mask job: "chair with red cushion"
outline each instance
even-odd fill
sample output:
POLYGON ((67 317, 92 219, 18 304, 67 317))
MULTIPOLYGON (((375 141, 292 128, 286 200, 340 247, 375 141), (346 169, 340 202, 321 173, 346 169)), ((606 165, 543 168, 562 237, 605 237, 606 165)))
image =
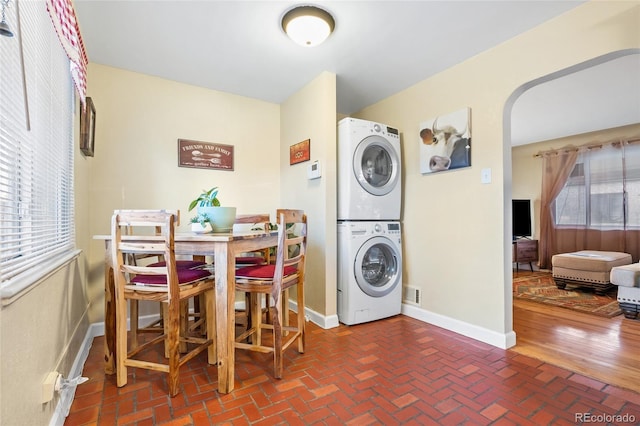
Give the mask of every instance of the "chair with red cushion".
POLYGON ((179 368, 202 351, 208 350, 208 363, 216 364, 214 336, 215 330, 213 309, 206 309, 206 337, 185 335, 181 313, 190 298, 202 295, 208 306, 214 306, 214 278, 209 271, 201 269, 178 269, 175 254, 175 236, 176 214, 162 210, 120 210, 114 212, 112 219, 112 259, 114 266, 116 324, 116 378, 118 388, 127 384, 127 367, 147 369, 168 373, 169 394, 173 397, 179 392, 179 368), (129 300, 162 302, 165 322, 162 334, 133 348, 128 347, 127 336, 127 304, 129 300), (166 266, 146 266, 134 265, 124 260, 141 255, 162 255, 166 266), (186 343, 188 347, 187 353, 181 354, 179 349, 180 343, 186 343), (153 350, 153 345, 165 342, 165 350, 153 350))
MULTIPOLYGON (((129 301, 130 317, 131 347, 136 348, 140 333, 159 333, 163 332, 164 326, 162 304, 161 305, 158 319, 142 327, 139 324, 139 304, 137 300, 133 299, 129 301)), ((127 255, 127 262, 133 265, 142 265, 155 259, 155 262, 145 265, 151 267, 157 267, 166 266, 166 262, 162 254, 147 254, 127 255)), ((187 304, 183 306, 183 315, 185 323, 189 323, 189 317, 193 318, 192 323, 186 325, 192 330, 202 325, 203 321, 199 314, 199 308, 198 303, 194 303, 194 311, 190 316, 187 304)), ((176 267, 179 269, 193 269, 206 267, 207 263, 203 261, 190 259, 176 260, 176 267)), ((179 210, 166 210, 176 215, 176 227, 180 222, 180 214, 179 210)), ((132 228, 127 228, 128 235, 133 232, 132 228)), ((160 233, 160 228, 153 230, 156 234, 160 233)), ((183 351, 187 349, 183 344, 181 350, 183 351)))
POLYGON ((277 211, 278 241, 275 264, 248 266, 236 269, 236 290, 250 294, 251 325, 248 330, 236 337, 235 348, 255 351, 273 353, 274 363, 274 374, 276 378, 283 378, 283 353, 292 343, 297 342, 299 352, 304 353, 305 337, 304 272, 307 240, 307 218, 302 210, 293 210, 281 209, 277 211), (282 299, 284 291, 295 286, 296 287, 298 313, 295 323, 283 322, 283 310, 289 310, 287 301, 282 299), (261 295, 267 294, 272 303, 267 303, 267 309, 271 311, 271 324, 262 322, 261 295), (269 331, 265 334, 263 339, 263 331, 269 331), (245 342, 250 337, 250 343, 245 342))

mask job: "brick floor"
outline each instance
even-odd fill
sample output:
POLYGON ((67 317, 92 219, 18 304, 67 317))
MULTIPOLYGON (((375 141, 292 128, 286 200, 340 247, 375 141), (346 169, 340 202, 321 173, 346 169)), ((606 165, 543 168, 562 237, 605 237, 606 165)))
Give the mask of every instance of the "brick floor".
POLYGON ((64 425, 228 425, 401 425, 569 425, 601 419, 597 424, 638 424, 640 420, 640 395, 509 351, 496 348, 399 314, 395 317, 370 323, 324 330, 310 323, 307 329, 307 349, 305 354, 298 354, 294 344, 286 353, 284 379, 274 379, 271 358, 267 355, 236 350, 236 388, 231 394, 222 395, 217 392, 217 370, 206 363, 206 354, 201 354, 181 369, 181 393, 175 398, 167 397, 166 374, 129 368, 129 383, 123 388, 115 387, 115 376, 104 375, 103 366, 103 337, 95 338, 83 374, 91 379, 77 388, 75 399, 64 425))

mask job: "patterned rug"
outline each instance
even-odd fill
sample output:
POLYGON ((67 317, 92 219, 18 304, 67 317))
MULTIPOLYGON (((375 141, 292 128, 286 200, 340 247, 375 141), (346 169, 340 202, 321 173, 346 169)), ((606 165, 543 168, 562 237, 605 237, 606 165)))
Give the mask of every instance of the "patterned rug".
POLYGON ((532 274, 518 275, 513 277, 513 295, 514 299, 523 299, 566 308, 586 313, 609 318, 622 314, 617 301, 617 288, 613 289, 605 295, 597 295, 591 289, 585 288, 570 287, 568 290, 560 290, 556 286, 551 273, 543 272, 537 272, 532 274))

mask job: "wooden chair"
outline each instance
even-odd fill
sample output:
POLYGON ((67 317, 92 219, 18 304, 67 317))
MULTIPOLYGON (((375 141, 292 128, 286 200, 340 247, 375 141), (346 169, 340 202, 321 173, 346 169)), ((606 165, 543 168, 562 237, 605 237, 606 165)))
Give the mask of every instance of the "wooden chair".
POLYGON ((283 352, 294 342, 298 342, 298 352, 303 353, 305 344, 305 331, 304 276, 307 236, 307 218, 302 210, 293 210, 279 209, 277 213, 278 235, 278 243, 275 264, 248 266, 236 270, 236 290, 250 294, 251 324, 248 330, 236 337, 235 348, 255 351, 273 353, 275 378, 283 378, 283 352), (296 323, 283 322, 283 310, 288 310, 288 303, 282 300, 283 292, 294 286, 297 288, 298 311, 296 323), (268 294, 274 302, 267 305, 267 309, 271 310, 271 324, 262 322, 260 298, 256 296, 268 294), (262 330, 270 330, 272 335, 271 344, 262 339, 262 330), (244 341, 250 337, 250 344, 244 341))
MULTIPOLYGON (((236 267, 242 267, 252 265, 258 265, 271 263, 271 248, 265 249, 249 253, 243 253, 235 257, 236 267)), ((270 216, 267 212, 262 214, 246 214, 236 215, 235 224, 242 225, 253 225, 257 228, 268 230, 270 229, 270 216)), ((240 308, 236 310, 236 321, 239 326, 244 326, 246 330, 250 327, 251 319, 251 313, 248 307, 250 302, 248 293, 245 298, 245 308, 243 312, 240 308)))
MULTIPOLYGON (((248 253, 236 256, 236 266, 244 266, 268 263, 272 262, 271 261, 270 249, 268 248, 256 252, 248 253)), ((244 214, 242 215, 236 215, 235 224, 252 224, 265 230, 269 230, 270 226, 270 214, 244 214)))
MULTIPOLYGON (((271 262, 271 250, 269 248, 248 253, 243 253, 235 257, 237 267, 266 264, 271 262)), ((252 225, 263 229, 268 230, 270 226, 270 216, 267 212, 260 214, 244 214, 236 215, 234 225, 252 225)), ((237 309, 236 321, 238 325, 248 327, 251 321, 249 310, 246 308, 249 304, 248 295, 245 301, 245 310, 237 309)), ((196 317, 200 316, 207 309, 201 298, 196 298, 194 313, 196 317)), ((196 319, 189 327, 189 330, 193 330, 199 323, 196 319)))
POLYGON ((214 309, 206 309, 206 337, 186 336, 181 318, 181 305, 191 297, 203 295, 208 306, 214 306, 214 280, 209 271, 198 269, 178 269, 175 257, 175 236, 176 214, 161 210, 120 210, 114 212, 112 219, 112 259, 114 266, 116 326, 116 378, 118 388, 127 384, 127 367, 143 368, 168 373, 168 387, 171 398, 179 393, 179 367, 203 351, 208 350, 208 363, 216 364, 214 309), (129 348, 127 342, 127 300, 146 300, 164 303, 164 329, 162 334, 133 348, 129 348), (147 254, 164 255, 165 266, 139 266, 124 262, 127 257, 147 254), (148 349, 154 344, 165 342, 168 358, 148 349), (181 355, 179 349, 181 341, 191 346, 185 354, 181 355))
MULTIPOLYGON (((130 342, 131 348, 136 348, 139 340, 140 333, 163 333, 164 327, 162 303, 160 303, 159 318, 151 323, 141 328, 139 322, 139 304, 137 299, 129 299, 130 332, 131 336, 130 342)), ((163 254, 137 253, 139 254, 128 254, 125 259, 130 265, 139 266, 145 265, 150 267, 165 266, 166 262, 163 254)), ((189 325, 189 310, 188 303, 183 302, 182 311, 183 320, 185 321, 189 330, 193 330, 197 327, 202 325, 205 319, 199 317, 198 309, 195 309, 193 316, 193 324, 189 325)), ((192 260, 176 260, 176 267, 179 269, 191 269, 200 268, 206 266, 206 262, 190 259, 192 260)), ((176 227, 180 224, 180 210, 165 210, 176 215, 176 227)), ((133 231, 133 227, 128 227, 126 230, 127 235, 132 235, 133 231)), ((160 235, 161 231, 161 227, 155 227, 155 234, 160 235)), ((181 345, 181 351, 186 351, 186 346, 181 345)))

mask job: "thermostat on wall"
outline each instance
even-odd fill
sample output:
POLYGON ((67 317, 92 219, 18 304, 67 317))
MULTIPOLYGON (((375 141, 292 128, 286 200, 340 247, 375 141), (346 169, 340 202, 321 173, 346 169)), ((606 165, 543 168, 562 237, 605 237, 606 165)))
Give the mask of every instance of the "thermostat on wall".
POLYGON ((308 178, 309 180, 316 179, 321 177, 321 168, 318 160, 316 160, 308 166, 308 178))

